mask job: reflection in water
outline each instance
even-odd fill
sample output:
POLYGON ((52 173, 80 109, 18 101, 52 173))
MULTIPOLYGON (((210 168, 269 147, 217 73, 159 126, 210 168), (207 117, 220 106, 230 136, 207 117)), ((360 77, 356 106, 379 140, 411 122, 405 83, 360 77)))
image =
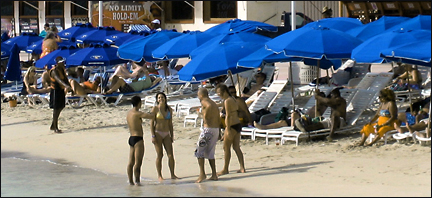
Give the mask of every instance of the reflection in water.
POLYGON ((1 196, 82 196, 121 196, 140 197, 189 196, 210 196, 214 197, 227 196, 256 196, 249 193, 242 189, 234 188, 226 188, 215 186, 211 183, 207 184, 197 184, 180 180, 176 181, 167 180, 162 183, 142 178, 142 182, 143 186, 134 186, 128 185, 127 176, 113 175, 106 174, 100 171, 78 167, 72 163, 62 160, 42 160, 27 156, 21 153, 8 153, 2 152, 1 169, 1 196))

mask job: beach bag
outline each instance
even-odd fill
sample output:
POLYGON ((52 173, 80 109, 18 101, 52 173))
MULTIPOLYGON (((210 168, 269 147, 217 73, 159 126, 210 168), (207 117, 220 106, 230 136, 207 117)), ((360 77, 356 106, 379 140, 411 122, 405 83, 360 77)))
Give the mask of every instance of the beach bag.
POLYGON ((282 107, 280 111, 278 113, 275 118, 275 123, 281 120, 286 120, 289 114, 288 108, 286 107, 282 107))

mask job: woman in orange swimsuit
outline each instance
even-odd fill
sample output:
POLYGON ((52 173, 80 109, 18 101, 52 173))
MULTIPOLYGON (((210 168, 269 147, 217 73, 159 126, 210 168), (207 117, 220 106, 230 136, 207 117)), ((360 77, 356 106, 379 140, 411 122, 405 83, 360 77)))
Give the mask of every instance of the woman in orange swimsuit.
POLYGON ((161 182, 163 180, 162 173, 161 175, 162 165, 163 151, 162 146, 164 147, 168 157, 168 161, 169 167, 171 174, 171 179, 178 179, 174 172, 175 163, 173 149, 173 126, 172 121, 173 111, 171 107, 167 105, 167 100, 166 95, 162 92, 156 93, 156 100, 157 104, 152 110, 153 115, 155 115, 151 122, 152 143, 155 145, 155 149, 157 153, 156 164, 158 174, 158 178, 161 182))

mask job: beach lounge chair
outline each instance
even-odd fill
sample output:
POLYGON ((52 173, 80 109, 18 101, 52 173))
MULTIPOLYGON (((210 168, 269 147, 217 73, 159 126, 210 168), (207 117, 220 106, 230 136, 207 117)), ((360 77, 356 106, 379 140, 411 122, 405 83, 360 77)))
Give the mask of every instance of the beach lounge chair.
POLYGON ((91 102, 97 106, 98 106, 99 102, 97 101, 99 101, 104 105, 109 106, 108 99, 111 98, 115 98, 115 101, 113 102, 113 106, 117 106, 123 99, 129 99, 136 95, 142 97, 155 94, 158 92, 162 92, 165 88, 166 84, 166 80, 161 80, 161 81, 154 85, 146 89, 140 91, 127 93, 121 93, 117 92, 110 94, 87 94, 88 98, 91 102))
MULTIPOLYGON (((422 137, 415 136, 417 135, 414 132, 412 135, 414 141, 417 142, 418 140, 419 144, 424 145, 424 144, 429 143, 430 145, 431 141, 431 137, 426 138, 422 137)), ((425 134, 425 130, 423 130, 421 131, 418 132, 424 132, 425 134)))
MULTIPOLYGON (((367 107, 370 101, 374 96, 374 91, 370 90, 345 89, 344 89, 340 90, 342 96, 347 102, 347 125, 335 131, 335 134, 338 133, 354 132, 359 130, 361 126, 355 125, 360 116, 364 111, 367 107)), ((282 133, 281 144, 283 144, 287 141, 295 141, 297 147, 298 145, 299 139, 308 137, 308 138, 312 137, 328 135, 331 129, 327 128, 326 129, 322 129, 308 132, 304 132, 292 130, 288 130, 282 133)), ((332 111, 328 108, 322 116, 329 120, 330 116, 329 111, 332 111)))
POLYGON ((259 95, 249 107, 249 112, 254 112, 259 110, 268 108, 269 105, 272 100, 284 89, 288 82, 288 80, 276 80, 271 83, 271 84, 266 90, 265 92, 259 95))

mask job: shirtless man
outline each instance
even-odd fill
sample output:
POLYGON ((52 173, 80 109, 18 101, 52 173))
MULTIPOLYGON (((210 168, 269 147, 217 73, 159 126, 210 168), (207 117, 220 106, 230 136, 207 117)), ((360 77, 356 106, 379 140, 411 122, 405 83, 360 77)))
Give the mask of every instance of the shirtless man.
POLYGON ((215 102, 209 98, 207 88, 200 88, 197 95, 199 99, 202 106, 201 108, 203 119, 203 129, 200 134, 199 139, 197 143, 197 148, 195 151, 195 155, 198 159, 198 163, 200 168, 200 174, 195 183, 199 183, 205 179, 206 177, 204 166, 204 158, 208 159, 212 171, 212 175, 209 180, 218 180, 218 177, 216 171, 215 159, 214 156, 216 144, 218 139, 220 139, 220 122, 219 111, 217 106, 215 102))
MULTIPOLYGON (((327 106, 331 108, 331 127, 329 136, 326 137, 329 142, 333 141, 332 136, 336 130, 337 129, 341 126, 341 122, 340 118, 342 118, 346 121, 346 109, 347 103, 345 99, 341 97, 340 93, 339 88, 334 88, 330 93, 330 98, 320 96, 319 93, 319 89, 316 89, 316 96, 315 94, 316 99, 319 103, 327 106)), ((317 115, 315 116, 319 116, 321 115, 317 115)))
POLYGON ((142 125, 142 118, 149 119, 153 118, 154 116, 153 114, 145 113, 140 111, 141 106, 142 104, 140 96, 134 96, 131 100, 133 107, 132 109, 128 111, 127 116, 127 121, 129 128, 130 132, 129 145, 130 145, 129 162, 127 168, 127 172, 129 180, 129 185, 140 185, 140 179, 141 167, 144 154, 143 130, 142 125), (135 175, 135 183, 133 179, 133 175, 135 175))
POLYGON ((245 173, 246 171, 244 165, 244 161, 243 154, 240 148, 240 139, 242 127, 240 120, 238 116, 238 106, 236 101, 234 97, 230 94, 227 86, 223 84, 219 84, 216 88, 216 92, 224 101, 224 107, 226 111, 225 124, 226 127, 224 131, 224 138, 223 136, 224 142, 224 166, 223 170, 218 173, 218 175, 223 175, 229 173, 228 169, 231 156, 231 145, 236 153, 240 166, 238 173, 245 173))
POLYGON ((242 94, 242 95, 243 98, 247 98, 251 96, 257 91, 261 89, 264 85, 265 84, 263 84, 266 79, 266 74, 261 72, 260 72, 255 75, 256 80, 256 84, 253 85, 247 93, 242 94))

